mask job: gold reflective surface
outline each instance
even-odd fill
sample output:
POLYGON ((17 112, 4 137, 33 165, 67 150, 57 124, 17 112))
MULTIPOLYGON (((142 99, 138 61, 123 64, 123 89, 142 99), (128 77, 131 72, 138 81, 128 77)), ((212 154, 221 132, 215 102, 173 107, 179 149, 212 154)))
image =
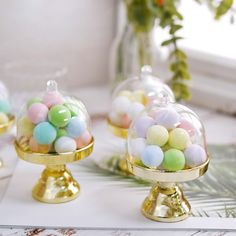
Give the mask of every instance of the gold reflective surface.
POLYGON ((114 135, 121 138, 126 139, 127 139, 128 135, 128 129, 119 127, 111 123, 112 122, 108 119, 107 118, 107 123, 110 130, 113 134, 114 135))
POLYGON ((188 217, 191 212, 191 207, 184 195, 180 187, 175 183, 180 182, 190 181, 198 178, 204 174, 207 171, 209 163, 209 156, 206 162, 199 166, 194 168, 173 172, 169 172, 162 170, 152 169, 138 165, 135 160, 132 156, 127 156, 127 165, 130 172, 136 176, 155 183, 150 191, 149 195, 144 201, 142 205, 141 211, 145 217, 156 221, 165 222, 175 222, 183 220, 188 217))
POLYGON ((32 195, 36 200, 47 203, 61 203, 70 201, 74 199, 78 196, 80 190, 80 186, 73 177, 69 170, 68 171, 66 167, 66 163, 68 163, 80 160, 90 155, 93 149, 94 143, 94 139, 90 144, 83 148, 70 153, 56 154, 43 154, 25 151, 21 148, 15 140, 15 148, 17 153, 20 158, 28 162, 46 165, 46 167, 42 173, 40 178, 36 184, 32 191, 32 195))
POLYGON ((4 124, 0 124, 0 134, 4 134, 8 132, 13 126, 15 121, 15 117, 12 115, 8 115, 9 120, 8 122, 4 124))

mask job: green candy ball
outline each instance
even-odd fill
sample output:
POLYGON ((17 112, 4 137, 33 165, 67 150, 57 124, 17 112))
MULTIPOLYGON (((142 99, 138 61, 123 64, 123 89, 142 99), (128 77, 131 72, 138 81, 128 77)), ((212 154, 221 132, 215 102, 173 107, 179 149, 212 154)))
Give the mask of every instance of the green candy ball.
POLYGON ((176 171, 184 169, 185 165, 185 157, 182 151, 175 149, 170 149, 164 153, 164 160, 162 164, 162 166, 165 170, 170 171, 176 171))
POLYGON ((157 145, 161 147, 165 145, 167 142, 169 138, 169 134, 166 128, 162 126, 158 125, 154 125, 149 128, 148 127, 147 134, 147 143, 151 145, 157 145))
POLYGON ((27 103, 27 108, 29 108, 32 104, 37 103, 41 103, 42 101, 42 99, 38 97, 37 97, 30 99, 27 103))
POLYGON ((71 118, 71 114, 69 110, 69 109, 62 105, 56 105, 52 107, 48 113, 48 120, 55 126, 60 128, 61 127, 65 127, 69 122, 71 118))
POLYGON ((69 109, 71 113, 71 116, 78 116, 79 112, 79 108, 76 104, 68 103, 64 103, 66 104, 62 104, 69 109))
POLYGON ((184 150, 190 143, 190 139, 189 135, 187 131, 181 128, 174 128, 169 134, 169 145, 173 148, 175 148, 179 150, 184 150))
POLYGON ((57 130, 57 138, 59 138, 63 136, 67 136, 67 131, 65 129, 59 128, 57 130))

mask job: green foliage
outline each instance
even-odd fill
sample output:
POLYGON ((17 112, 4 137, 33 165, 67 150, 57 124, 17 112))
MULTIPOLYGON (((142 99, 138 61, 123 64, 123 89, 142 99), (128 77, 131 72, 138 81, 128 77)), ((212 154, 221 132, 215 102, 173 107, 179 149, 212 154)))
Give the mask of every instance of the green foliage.
MULTIPOLYGON (((169 63, 169 67, 172 73, 170 84, 173 90, 177 100, 184 99, 188 99, 190 95, 188 84, 188 82, 191 78, 188 67, 187 57, 185 53, 180 49, 178 45, 178 41, 183 39, 183 37, 179 36, 179 31, 183 28, 182 24, 183 17, 177 8, 179 1, 177 0, 125 0, 127 8, 128 21, 132 24, 134 29, 137 34, 140 32, 149 32, 153 27, 156 20, 161 28, 168 28, 169 35, 169 39, 162 42, 161 46, 167 46, 170 48, 171 52, 169 63)), ((233 0, 221 0, 219 3, 219 0, 194 0, 200 4, 205 3, 214 11, 216 20, 220 18, 228 12, 231 8, 233 4, 233 0)))

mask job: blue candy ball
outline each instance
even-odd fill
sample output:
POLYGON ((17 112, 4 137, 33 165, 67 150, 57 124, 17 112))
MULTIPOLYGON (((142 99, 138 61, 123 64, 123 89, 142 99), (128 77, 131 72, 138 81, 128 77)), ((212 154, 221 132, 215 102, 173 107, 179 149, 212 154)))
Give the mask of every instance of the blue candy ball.
POLYGON ((71 138, 76 138, 78 137, 85 131, 87 127, 86 128, 86 123, 82 118, 76 117, 72 117, 70 121, 66 128, 66 130, 68 134, 68 136, 73 137, 71 138))
POLYGON ((33 136, 37 143, 42 144, 50 144, 56 139, 57 135, 57 131, 55 127, 48 122, 41 122, 35 127, 33 132, 33 136))
POLYGON ((9 104, 8 100, 0 100, 0 112, 2 112, 6 114, 8 114, 10 111, 10 102, 9 104))
POLYGON ((144 165, 151 168, 155 168, 161 165, 162 162, 164 158, 164 154, 161 148, 155 145, 149 145, 142 151, 141 155, 141 159, 144 165))

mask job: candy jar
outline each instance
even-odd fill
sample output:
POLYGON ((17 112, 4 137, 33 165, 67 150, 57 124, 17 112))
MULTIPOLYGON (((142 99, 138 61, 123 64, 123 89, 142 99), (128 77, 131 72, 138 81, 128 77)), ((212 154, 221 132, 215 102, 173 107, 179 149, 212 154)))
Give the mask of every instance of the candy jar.
MULTIPOLYGON (((15 118, 13 114, 12 116, 11 109, 11 108, 8 96, 8 91, 5 85, 0 81, 0 135, 2 134, 6 134, 12 127, 14 124, 15 118)), ((0 167, 2 166, 2 162, 0 159, 0 167)))
POLYGON ((127 163, 129 171, 139 178, 154 182, 153 186, 148 197, 144 200, 141 210, 144 216, 155 221, 168 222, 174 222, 182 220, 189 216, 191 211, 191 207, 185 197, 181 188, 177 183, 194 180, 203 175, 207 170, 209 162, 209 157, 207 151, 204 128, 197 115, 191 110, 185 106, 175 103, 170 102, 166 96, 163 96, 158 103, 144 110, 132 123, 128 133, 127 158, 127 163))
MULTIPOLYGON (((139 77, 134 77, 124 81, 114 90, 112 97, 112 103, 110 111, 108 115, 107 123, 113 135, 117 137, 117 142, 121 142, 126 143, 126 139, 131 122, 147 107, 153 104, 157 100, 159 99, 159 95, 162 91, 167 95, 170 101, 174 101, 174 96, 171 90, 167 85, 163 83, 157 78, 152 75, 151 70, 149 66, 143 67, 139 77)), ((119 169, 125 173, 128 173, 125 157, 126 151, 125 144, 120 146, 125 148, 119 152, 123 154, 121 156, 118 165, 119 169)))
POLYGON ((55 81, 47 81, 47 91, 39 97, 31 98, 23 108, 17 120, 17 136, 15 142, 15 148, 19 157, 25 161, 46 166, 32 192, 33 197, 41 202, 52 203, 60 203, 70 201, 78 196, 80 189, 79 185, 67 169, 65 164, 78 161, 90 155, 93 149, 93 138, 90 131, 90 122, 88 114, 83 103, 72 97, 62 95, 57 89, 57 85, 55 81))

